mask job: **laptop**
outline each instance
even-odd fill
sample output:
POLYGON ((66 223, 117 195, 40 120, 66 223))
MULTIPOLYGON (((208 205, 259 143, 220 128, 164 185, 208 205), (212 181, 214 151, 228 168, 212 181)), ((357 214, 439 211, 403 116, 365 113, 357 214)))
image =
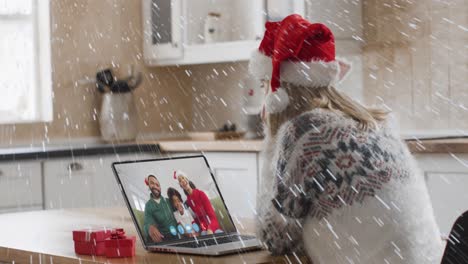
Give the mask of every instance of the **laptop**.
POLYGON ((240 234, 235 226, 206 158, 202 155, 189 156, 146 160, 115 162, 112 166, 115 176, 135 225, 138 234, 146 250, 157 252, 169 252, 216 256, 253 250, 262 248, 261 243, 253 236, 240 234))

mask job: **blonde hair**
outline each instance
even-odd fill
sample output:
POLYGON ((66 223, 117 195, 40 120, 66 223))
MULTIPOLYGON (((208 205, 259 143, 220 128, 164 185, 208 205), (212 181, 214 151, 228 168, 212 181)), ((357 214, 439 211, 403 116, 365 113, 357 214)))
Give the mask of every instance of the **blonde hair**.
POLYGON ((299 86, 289 83, 282 83, 282 87, 288 92, 290 102, 286 109, 281 112, 267 115, 267 125, 272 136, 276 135, 279 128, 282 124, 298 115, 316 108, 322 108, 337 112, 342 113, 355 120, 359 123, 359 128, 364 130, 369 129, 377 129, 378 123, 385 120, 389 112, 380 109, 368 108, 355 101, 346 95, 340 92, 331 86, 325 87, 305 87, 299 86))

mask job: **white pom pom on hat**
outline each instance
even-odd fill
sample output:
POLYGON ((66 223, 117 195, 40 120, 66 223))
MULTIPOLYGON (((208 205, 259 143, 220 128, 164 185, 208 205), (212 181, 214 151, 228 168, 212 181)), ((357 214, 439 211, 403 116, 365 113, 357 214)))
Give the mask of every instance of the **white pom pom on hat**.
POLYGON ((267 22, 265 26, 266 30, 259 48, 252 55, 249 64, 249 72, 254 76, 260 79, 267 79, 271 75, 271 90, 267 95, 265 102, 265 110, 269 113, 277 113, 286 109, 289 103, 289 97, 285 89, 280 87, 281 82, 286 82, 300 86, 309 87, 324 87, 336 84, 343 80, 351 68, 351 64, 345 60, 335 58, 335 44, 333 34, 329 28, 322 24, 318 23, 313 24, 303 18, 299 15, 293 14, 278 22, 267 22))
POLYGON ((289 97, 285 89, 280 87, 275 91, 277 92, 269 92, 266 97, 265 102, 265 110, 269 113, 277 113, 281 112, 286 109, 289 104, 289 97))

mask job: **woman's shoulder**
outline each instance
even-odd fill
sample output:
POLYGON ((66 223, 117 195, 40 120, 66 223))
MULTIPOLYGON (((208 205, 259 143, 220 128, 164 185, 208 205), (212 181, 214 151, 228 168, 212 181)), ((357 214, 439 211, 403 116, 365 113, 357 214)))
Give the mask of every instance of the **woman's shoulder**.
MULTIPOLYGON (((294 131, 293 127, 300 131, 304 134, 312 130, 319 133, 325 129, 330 129, 345 128, 349 130, 358 130, 359 124, 356 120, 337 110, 333 110, 321 108, 316 108, 303 113, 284 123, 281 130, 284 132, 289 131, 294 131)), ((397 117, 393 114, 389 114, 386 119, 379 124, 379 129, 375 130, 367 130, 366 132, 373 134, 383 134, 394 135, 398 134, 398 130, 399 130, 397 117)))
POLYGON ((312 145, 316 148, 325 148, 328 146, 333 147, 338 145, 343 138, 374 139, 380 142, 383 140, 388 143, 392 142, 399 143, 399 138, 396 131, 394 117, 389 117, 389 120, 382 122, 378 129, 368 129, 364 130, 359 127, 359 123, 355 120, 338 111, 318 108, 303 113, 284 123, 279 129, 277 141, 284 148, 293 148, 312 145), (309 144, 303 145, 304 142, 309 144), (310 143, 311 140, 315 143, 310 143))
POLYGON ((279 134, 283 137, 291 137, 296 140, 309 133, 320 133, 327 129, 332 128, 344 127, 345 126, 354 125, 354 120, 347 118, 342 114, 336 111, 321 108, 317 108, 312 110, 305 112, 293 118, 286 122, 281 126, 279 130, 279 134))

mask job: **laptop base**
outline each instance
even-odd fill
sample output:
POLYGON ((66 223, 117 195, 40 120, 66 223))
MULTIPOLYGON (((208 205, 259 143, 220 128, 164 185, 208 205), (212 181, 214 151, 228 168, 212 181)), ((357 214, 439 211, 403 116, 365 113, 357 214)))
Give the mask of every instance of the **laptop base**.
MULTIPOLYGON (((166 252, 171 253, 190 254, 199 255, 218 256, 237 253, 244 253, 242 252, 257 250, 262 249, 262 245, 256 238, 240 241, 208 246, 204 246, 195 248, 187 247, 179 247, 174 245, 156 246, 149 246, 146 250, 153 252, 166 252)), ((203 240, 199 241, 202 242, 203 240)))

